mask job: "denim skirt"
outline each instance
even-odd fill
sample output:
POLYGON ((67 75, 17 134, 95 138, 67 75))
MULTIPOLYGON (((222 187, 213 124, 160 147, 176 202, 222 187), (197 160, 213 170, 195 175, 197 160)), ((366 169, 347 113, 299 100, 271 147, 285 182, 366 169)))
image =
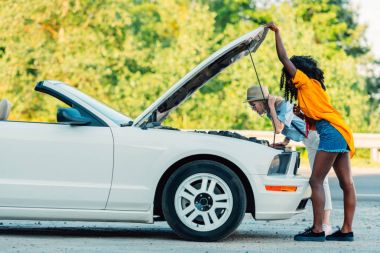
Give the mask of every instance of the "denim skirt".
POLYGON ((320 138, 319 146, 318 147, 318 151, 333 152, 338 152, 340 153, 349 152, 349 149, 347 143, 341 133, 332 126, 328 121, 324 120, 321 120, 316 122, 316 128, 320 138))

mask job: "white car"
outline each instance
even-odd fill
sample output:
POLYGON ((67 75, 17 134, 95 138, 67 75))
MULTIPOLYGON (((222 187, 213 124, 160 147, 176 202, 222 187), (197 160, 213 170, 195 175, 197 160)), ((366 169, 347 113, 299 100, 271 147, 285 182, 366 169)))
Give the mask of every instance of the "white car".
POLYGON ((70 108, 59 108, 57 114, 57 123, 44 123, 0 120, 0 219, 114 221, 152 223, 156 220, 166 220, 173 230, 183 239, 201 241, 214 241, 227 237, 238 227, 246 213, 251 213, 255 220, 287 219, 303 211, 310 196, 308 178, 297 175, 299 156, 297 152, 287 152, 269 147, 266 141, 243 137, 232 132, 221 132, 183 131, 160 125, 167 115, 214 76, 250 51, 255 52, 265 37, 267 30, 261 27, 239 38, 216 52, 185 76, 138 117, 133 120, 64 83, 57 81, 40 81, 34 89, 64 102, 70 108))

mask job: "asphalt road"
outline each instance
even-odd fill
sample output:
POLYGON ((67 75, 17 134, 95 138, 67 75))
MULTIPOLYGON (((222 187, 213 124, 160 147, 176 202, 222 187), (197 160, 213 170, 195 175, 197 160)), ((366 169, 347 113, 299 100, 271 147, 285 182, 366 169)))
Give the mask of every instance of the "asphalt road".
MULTIPOLYGON (((296 216, 288 220, 267 222, 253 220, 251 216, 247 215, 236 232, 224 241, 209 243, 190 242, 179 239, 172 231, 166 222, 158 222, 154 224, 108 223, 27 221, 6 221, 0 222, 0 252, 26 252, 30 253, 39 252, 94 252, 98 253, 109 252, 179 252, 183 253, 204 252, 264 252, 273 253, 290 252, 294 253, 315 252, 327 253, 332 252, 379 252, 380 244, 380 189, 379 184, 380 174, 372 175, 354 176, 358 195, 358 202, 354 224, 355 242, 294 242, 293 236, 312 223, 311 206, 309 202, 305 213, 296 216)), ((343 208, 342 195, 335 177, 330 177, 330 182, 333 198, 333 210, 331 220, 333 225, 341 225, 343 214, 343 208)))
MULTIPOLYGON (((354 176, 354 181, 356 189, 357 197, 359 201, 380 201, 380 174, 371 174, 369 175, 358 175, 354 176)), ((343 195, 342 190, 340 189, 338 181, 336 177, 329 177, 329 180, 332 198, 334 200, 343 200, 343 195)))

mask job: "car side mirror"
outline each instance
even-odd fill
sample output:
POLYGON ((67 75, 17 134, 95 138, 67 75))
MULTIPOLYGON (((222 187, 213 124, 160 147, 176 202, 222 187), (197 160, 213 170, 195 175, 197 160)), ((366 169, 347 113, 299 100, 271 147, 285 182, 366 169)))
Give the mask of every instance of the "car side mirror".
POLYGON ((65 123, 71 125, 76 125, 78 126, 83 125, 87 125, 92 122, 91 121, 91 120, 85 117, 82 117, 82 116, 78 110, 73 108, 59 108, 57 114, 57 121, 60 123, 65 123))

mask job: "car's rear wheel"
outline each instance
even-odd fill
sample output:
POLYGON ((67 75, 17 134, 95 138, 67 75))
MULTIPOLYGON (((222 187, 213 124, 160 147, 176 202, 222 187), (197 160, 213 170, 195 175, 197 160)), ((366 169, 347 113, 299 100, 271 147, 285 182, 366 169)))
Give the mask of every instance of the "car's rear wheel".
POLYGON ((242 183, 236 174, 226 166, 220 163, 213 161, 202 160, 192 162, 184 165, 177 169, 169 178, 164 188, 162 200, 163 213, 168 223, 175 232, 181 237, 188 240, 205 241, 214 241, 222 239, 231 234, 240 224, 244 216, 246 208, 246 194, 242 183))

